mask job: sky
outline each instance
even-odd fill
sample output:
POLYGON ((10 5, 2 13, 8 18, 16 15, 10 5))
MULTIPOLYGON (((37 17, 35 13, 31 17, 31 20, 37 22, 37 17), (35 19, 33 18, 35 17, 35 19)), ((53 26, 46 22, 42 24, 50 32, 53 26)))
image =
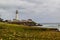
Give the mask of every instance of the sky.
POLYGON ((11 20, 15 18, 15 11, 18 10, 19 12, 19 18, 18 16, 19 20, 26 19, 31 19, 38 23, 60 23, 60 0, 0 0, 0 17, 6 20, 6 19, 11 20))

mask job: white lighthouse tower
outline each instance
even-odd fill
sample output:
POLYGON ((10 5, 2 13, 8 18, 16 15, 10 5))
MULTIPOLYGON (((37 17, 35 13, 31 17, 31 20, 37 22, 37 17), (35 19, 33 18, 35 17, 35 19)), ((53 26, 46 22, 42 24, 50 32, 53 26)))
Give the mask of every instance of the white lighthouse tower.
POLYGON ((15 22, 18 22, 19 21, 18 16, 18 11, 17 9, 15 15, 16 13, 15 17, 16 18, 12 20, 15 22))
POLYGON ((16 15, 15 19, 18 20, 18 10, 16 10, 16 15))

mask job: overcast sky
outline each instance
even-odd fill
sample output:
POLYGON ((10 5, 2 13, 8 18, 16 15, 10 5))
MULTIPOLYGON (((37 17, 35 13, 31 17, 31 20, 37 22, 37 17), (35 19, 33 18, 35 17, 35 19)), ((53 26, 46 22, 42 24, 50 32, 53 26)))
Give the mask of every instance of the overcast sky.
POLYGON ((0 0, 0 17, 4 19, 10 19, 8 20, 12 19, 11 20, 15 18, 15 11, 18 10, 19 10, 19 19, 32 19, 37 22, 42 23, 60 23, 60 0, 0 0))

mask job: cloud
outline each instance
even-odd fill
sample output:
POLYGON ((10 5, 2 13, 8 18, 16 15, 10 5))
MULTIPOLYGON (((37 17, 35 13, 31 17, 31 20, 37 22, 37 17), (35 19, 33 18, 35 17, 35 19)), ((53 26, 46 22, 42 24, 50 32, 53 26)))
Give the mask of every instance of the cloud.
POLYGON ((44 23, 49 23, 54 22, 55 23, 60 22, 60 0, 0 0, 0 14, 3 16, 0 16, 4 19, 11 19, 15 18, 15 11, 18 10, 19 10, 19 19, 26 19, 30 18, 37 22, 44 23))

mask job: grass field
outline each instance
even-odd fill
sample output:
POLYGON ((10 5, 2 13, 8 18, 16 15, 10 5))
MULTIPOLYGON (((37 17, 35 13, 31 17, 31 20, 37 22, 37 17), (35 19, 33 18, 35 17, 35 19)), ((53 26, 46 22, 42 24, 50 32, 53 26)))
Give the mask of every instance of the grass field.
POLYGON ((49 30, 48 28, 41 28, 33 27, 22 25, 11 24, 5 23, 0 22, 0 40, 60 40, 60 32, 56 31, 49 30))

